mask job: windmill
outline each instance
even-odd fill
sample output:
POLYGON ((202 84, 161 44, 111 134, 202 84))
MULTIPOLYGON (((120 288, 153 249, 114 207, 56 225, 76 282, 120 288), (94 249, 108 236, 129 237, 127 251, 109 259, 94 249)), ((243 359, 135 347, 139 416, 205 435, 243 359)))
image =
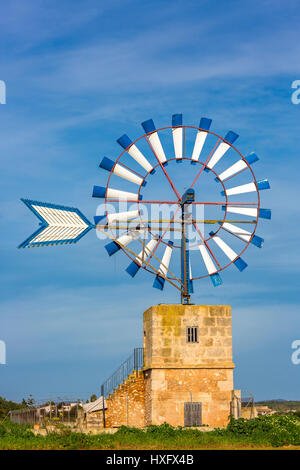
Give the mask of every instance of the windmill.
POLYGON ((199 127, 183 125, 182 114, 174 114, 172 118, 172 125, 157 129, 152 118, 142 123, 144 134, 132 141, 125 133, 117 141, 123 150, 115 160, 104 157, 99 166, 108 176, 106 186, 94 186, 92 195, 101 201, 101 213, 96 215, 92 224, 78 209, 54 204, 22 199, 27 206, 40 220, 40 227, 18 247, 22 248, 76 243, 93 228, 111 240, 104 246, 110 257, 122 250, 131 261, 125 270, 133 279, 141 268, 155 276, 153 287, 163 290, 166 281, 179 291, 182 304, 189 304, 195 280, 209 277, 215 287, 223 283, 219 273, 233 264, 241 272, 248 266, 242 255, 251 244, 261 249, 264 241, 256 232, 259 219, 271 219, 271 210, 260 208, 260 191, 271 188, 267 179, 257 180, 251 166, 259 159, 255 153, 244 155, 233 145, 239 136, 230 130, 222 137, 211 131, 211 119, 201 118, 199 127))

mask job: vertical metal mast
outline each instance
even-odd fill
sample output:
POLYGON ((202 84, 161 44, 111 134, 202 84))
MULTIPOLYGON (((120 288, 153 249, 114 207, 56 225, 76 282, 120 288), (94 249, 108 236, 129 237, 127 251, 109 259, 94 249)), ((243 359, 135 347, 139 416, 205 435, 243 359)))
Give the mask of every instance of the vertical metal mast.
POLYGON ((189 204, 194 201, 195 197, 195 193, 193 189, 189 188, 183 195, 180 203, 182 211, 182 227, 181 250, 181 278, 183 287, 181 291, 181 304, 190 304, 190 284, 189 261, 189 250, 187 249, 186 226, 186 217, 185 206, 189 204))

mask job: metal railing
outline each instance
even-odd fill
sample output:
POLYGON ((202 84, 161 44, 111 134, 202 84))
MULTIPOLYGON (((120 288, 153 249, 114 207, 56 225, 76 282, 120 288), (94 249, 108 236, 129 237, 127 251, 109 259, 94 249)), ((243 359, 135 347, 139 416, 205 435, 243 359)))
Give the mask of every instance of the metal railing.
POLYGON ((124 361, 118 369, 102 384, 101 389, 101 395, 104 397, 108 397, 108 395, 112 393, 133 371, 137 371, 143 369, 143 348, 135 348, 133 352, 126 361, 124 361))

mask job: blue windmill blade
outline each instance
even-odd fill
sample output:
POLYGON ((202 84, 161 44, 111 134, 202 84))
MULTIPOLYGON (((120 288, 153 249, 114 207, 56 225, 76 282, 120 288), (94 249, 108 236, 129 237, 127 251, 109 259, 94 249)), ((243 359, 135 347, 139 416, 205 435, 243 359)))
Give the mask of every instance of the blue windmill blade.
POLYGON ((49 203, 45 203, 33 200, 21 199, 28 208, 37 216, 40 221, 40 227, 22 243, 17 247, 19 248, 45 246, 76 243, 81 238, 91 230, 95 226, 76 208, 68 207, 49 203))
POLYGON ((154 288, 161 290, 165 289, 164 288, 165 281, 167 277, 169 266, 171 260, 173 249, 173 247, 174 243, 170 240, 169 240, 164 252, 157 275, 156 276, 153 285, 154 288))
POLYGON ((206 165, 205 171, 207 172, 214 167, 230 148, 231 145, 236 141, 239 136, 239 135, 232 131, 228 131, 223 140, 218 146, 215 150, 213 154, 206 165))
POLYGON ((234 187, 228 188, 227 187, 225 191, 221 191, 221 195, 225 196, 225 192, 227 196, 229 196, 236 195, 245 193, 254 192, 258 190, 261 191, 261 190, 270 189, 270 185, 269 180, 265 179, 263 180, 257 181, 257 183, 252 182, 241 185, 234 187))
POLYGON ((148 119, 147 121, 142 122, 142 126, 147 135, 154 153, 157 158, 163 166, 167 166, 168 165, 166 156, 163 148, 157 131, 154 123, 152 119, 148 119))
POLYGON ((215 235, 212 231, 208 234, 212 237, 212 239, 227 257, 237 268, 240 271, 242 271, 248 266, 246 262, 240 257, 238 255, 219 235, 215 235))
POLYGON ((217 269, 207 249, 204 245, 204 244, 198 245, 203 261, 206 267, 207 271, 214 286, 215 287, 216 287, 222 284, 222 280, 221 277, 217 271, 217 269))
POLYGON ((190 256, 189 259, 189 271, 188 286, 188 290, 189 294, 195 293, 194 292, 193 281, 192 274, 192 270, 190 256))
POLYGON ((267 219, 271 219, 272 212, 271 209, 259 208, 247 207, 233 206, 231 205, 226 207, 225 205, 221 207, 224 212, 225 210, 230 213, 234 213, 243 215, 257 218, 257 216, 260 218, 267 219))
POLYGON ((208 118, 202 117, 200 121, 199 128, 200 128, 197 133, 193 151, 191 164, 195 164, 198 161, 204 145, 207 136, 211 125, 212 120, 208 118))
POLYGON ((155 174, 155 170, 144 155, 143 154, 127 135, 128 134, 124 134, 118 139, 117 140, 118 144, 141 166, 148 172, 151 174, 155 174))
POLYGON ((247 156, 242 159, 239 160, 225 170, 215 178, 215 182, 223 181, 243 171, 248 168, 248 165, 251 165, 259 160, 258 156, 253 152, 247 156))
POLYGON ((182 114, 174 114, 172 117, 172 135, 173 139, 174 151, 177 163, 181 163, 182 162, 183 154, 183 119, 182 114))
POLYGON ((99 166, 101 168, 113 173, 118 176, 139 186, 141 185, 144 186, 146 185, 146 181, 142 179, 142 178, 120 164, 115 162, 107 157, 103 157, 103 158, 99 166))
POLYGON ((129 265, 126 269, 126 272, 132 277, 134 277, 142 266, 143 264, 148 258, 153 251, 158 242, 158 238, 151 238, 147 245, 143 246, 143 248, 140 252, 135 258, 129 265))
POLYGON ((223 223, 219 222, 220 225, 222 225, 222 229, 232 234, 238 238, 246 242, 250 242, 254 245, 260 248, 262 248, 262 247, 264 243, 264 239, 256 235, 252 236, 251 232, 248 231, 240 227, 233 224, 227 222, 223 223))

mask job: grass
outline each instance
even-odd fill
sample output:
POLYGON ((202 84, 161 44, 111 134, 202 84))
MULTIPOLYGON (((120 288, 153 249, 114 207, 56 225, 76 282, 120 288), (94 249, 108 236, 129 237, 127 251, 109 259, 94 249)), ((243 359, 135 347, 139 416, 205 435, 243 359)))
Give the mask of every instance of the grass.
POLYGON ((226 429, 217 429, 213 431, 204 432, 194 429, 174 428, 166 424, 159 426, 150 426, 145 430, 123 426, 114 434, 104 434, 92 435, 73 432, 69 429, 63 429, 59 432, 52 432, 45 436, 33 434, 31 427, 24 425, 18 425, 10 422, 0 426, 0 450, 22 450, 37 449, 52 450, 56 449, 61 450, 99 449, 104 450, 141 449, 161 450, 168 449, 184 450, 201 449, 262 449, 287 448, 300 449, 300 417, 290 415, 274 416, 261 417, 248 421, 243 419, 231 420, 226 429))

